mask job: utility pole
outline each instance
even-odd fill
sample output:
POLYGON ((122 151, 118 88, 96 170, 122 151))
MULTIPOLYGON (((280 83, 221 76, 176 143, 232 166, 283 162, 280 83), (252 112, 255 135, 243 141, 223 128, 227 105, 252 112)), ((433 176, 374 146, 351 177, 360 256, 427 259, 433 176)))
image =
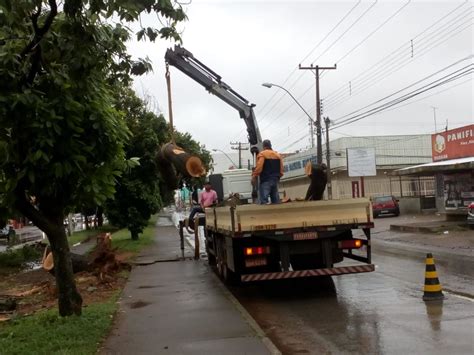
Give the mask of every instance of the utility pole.
POLYGON ((431 107, 433 110, 434 119, 435 129, 435 133, 437 132, 437 128, 436 117, 436 111, 437 107, 431 106, 431 107))
POLYGON ((329 130, 330 120, 327 116, 324 119, 325 124, 326 138, 326 155, 327 175, 327 182, 328 200, 332 200, 332 185, 331 178, 330 157, 330 151, 329 134, 329 130))
POLYGON ((303 67, 300 63, 299 68, 301 70, 309 70, 314 71, 316 83, 316 117, 317 151, 317 160, 318 164, 322 164, 322 142, 321 115, 320 98, 319 81, 320 75, 319 70, 332 70, 337 68, 336 64, 332 67, 325 67, 315 66, 314 67, 312 63, 310 67, 303 67))
POLYGON ((249 148, 247 145, 247 143, 237 142, 231 142, 231 149, 234 150, 238 150, 239 152, 239 157, 238 166, 240 170, 242 167, 242 162, 241 151, 244 150, 248 150, 249 148))

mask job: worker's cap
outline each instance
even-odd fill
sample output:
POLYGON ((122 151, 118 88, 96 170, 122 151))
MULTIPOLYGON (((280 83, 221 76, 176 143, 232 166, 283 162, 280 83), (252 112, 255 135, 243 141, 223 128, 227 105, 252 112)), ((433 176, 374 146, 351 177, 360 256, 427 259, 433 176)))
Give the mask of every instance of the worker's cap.
POLYGON ((272 145, 270 140, 266 139, 263 142, 263 147, 266 148, 272 148, 272 145))

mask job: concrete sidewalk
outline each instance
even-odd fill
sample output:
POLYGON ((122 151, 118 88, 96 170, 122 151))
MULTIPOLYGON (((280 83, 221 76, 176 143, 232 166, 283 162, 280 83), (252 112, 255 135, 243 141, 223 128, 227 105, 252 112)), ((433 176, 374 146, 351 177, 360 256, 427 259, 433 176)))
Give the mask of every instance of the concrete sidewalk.
POLYGON ((120 301, 120 309, 112 333, 105 343, 101 353, 108 354, 271 354, 272 345, 260 329, 223 286, 207 265, 202 261, 187 260, 183 261, 169 261, 179 260, 180 250, 178 232, 171 222, 167 223, 163 215, 158 222, 155 243, 141 254, 138 260, 150 265, 134 267, 120 301))

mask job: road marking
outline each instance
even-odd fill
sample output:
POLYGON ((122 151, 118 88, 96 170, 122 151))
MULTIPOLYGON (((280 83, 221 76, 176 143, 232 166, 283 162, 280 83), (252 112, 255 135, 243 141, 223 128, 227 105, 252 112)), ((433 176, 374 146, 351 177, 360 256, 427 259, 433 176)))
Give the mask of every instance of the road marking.
POLYGON ((470 296, 461 295, 453 292, 444 290, 443 292, 447 294, 461 299, 471 301, 469 302, 474 302, 474 297, 470 296))

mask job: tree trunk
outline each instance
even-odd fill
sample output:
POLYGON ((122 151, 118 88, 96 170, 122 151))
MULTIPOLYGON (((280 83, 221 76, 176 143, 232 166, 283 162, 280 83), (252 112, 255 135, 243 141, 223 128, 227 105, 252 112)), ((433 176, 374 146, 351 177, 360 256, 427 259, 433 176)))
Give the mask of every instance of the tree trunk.
POLYGON ((80 315, 82 310, 82 298, 78 292, 75 283, 69 247, 66 235, 63 228, 60 228, 52 233, 47 234, 52 250, 55 268, 55 276, 58 289, 58 302, 59 312, 61 316, 80 315))
POLYGON ((315 164, 312 164, 310 169, 307 170, 307 173, 310 178, 310 184, 307 191, 306 195, 305 200, 311 200, 315 201, 318 200, 322 200, 324 192, 327 182, 327 176, 326 171, 324 166, 315 164))
POLYGON ((98 206, 96 214, 97 223, 99 228, 103 226, 103 212, 104 210, 102 206, 98 206))
POLYGON ((86 230, 89 230, 90 228, 88 217, 85 213, 84 215, 84 219, 85 225, 86 230))
POLYGON ((131 231, 131 239, 134 240, 138 240, 139 238, 139 233, 136 231, 131 231))
POLYGON ((203 165, 201 160, 197 157, 190 154, 186 152, 181 148, 171 143, 168 143, 162 147, 159 151, 157 155, 157 160, 161 162, 165 160, 172 164, 178 172, 188 177, 199 177, 205 175, 206 171, 203 165))
POLYGON ((15 191, 16 197, 15 208, 28 218, 47 235, 52 250, 55 268, 55 275, 58 292, 58 305, 60 316, 80 315, 82 310, 82 298, 78 292, 75 284, 69 247, 65 229, 63 225, 64 217, 64 208, 61 203, 60 199, 47 198, 39 200, 39 209, 35 208, 22 190, 15 191))

